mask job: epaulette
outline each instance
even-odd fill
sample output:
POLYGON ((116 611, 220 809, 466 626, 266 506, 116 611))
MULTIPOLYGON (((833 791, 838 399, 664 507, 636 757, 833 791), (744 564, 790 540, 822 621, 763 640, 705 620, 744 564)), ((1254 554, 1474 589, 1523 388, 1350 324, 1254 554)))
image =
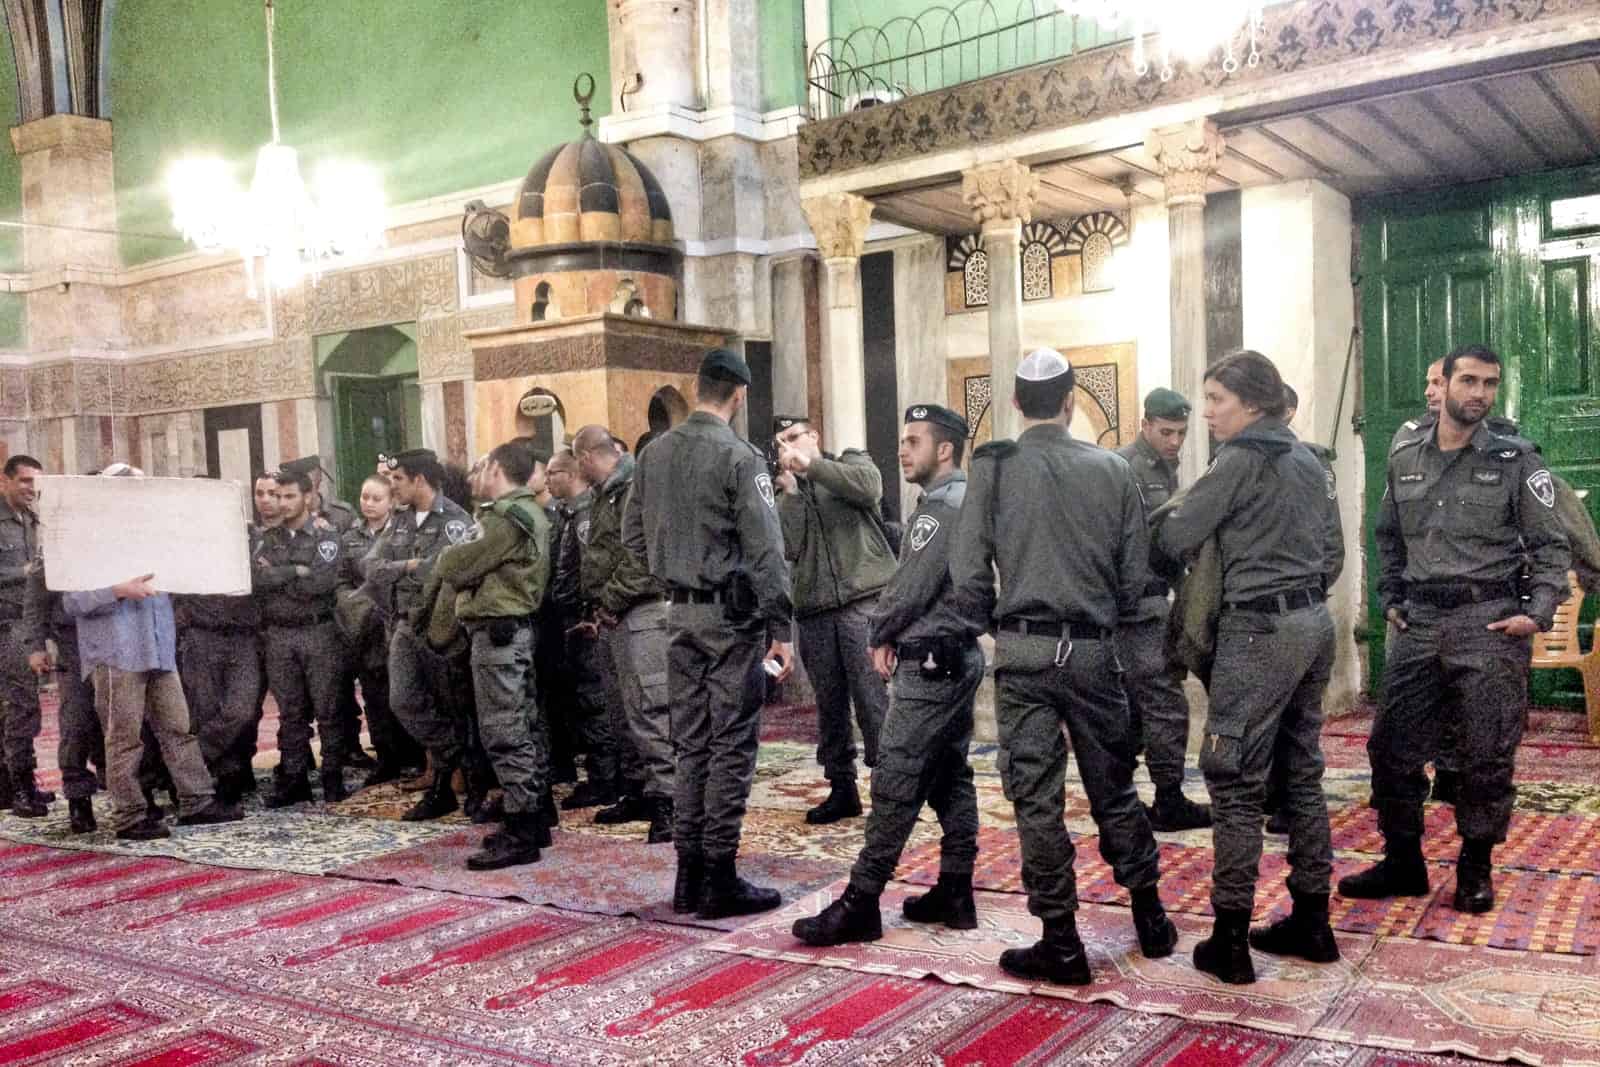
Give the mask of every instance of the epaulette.
MULTIPOLYGON (((1389 454, 1392 456, 1398 453, 1401 449, 1420 444, 1426 440, 1431 427, 1418 424, 1416 429, 1411 430, 1408 435, 1398 435, 1394 441, 1389 454)), ((1416 423, 1417 419, 1411 422, 1416 423)))
POLYGON ((1532 454, 1540 452, 1538 446, 1530 440, 1515 434, 1507 434, 1495 432, 1492 440, 1487 442, 1485 451, 1502 460, 1514 460, 1525 454, 1532 454))
POLYGON ((752 454, 758 458, 765 460, 766 456, 759 448, 748 440, 743 438, 738 438, 739 442, 749 449, 752 454))
POLYGON ((1421 426, 1420 422, 1416 419, 1411 419, 1404 423, 1401 428, 1407 431, 1415 431, 1421 426))
POLYGON ((974 459, 989 457, 1000 459, 1006 458, 1017 452, 1019 447, 1015 441, 1007 439, 989 441, 977 447, 972 454, 974 459))
POLYGON ((1513 437, 1520 437, 1520 427, 1515 420, 1502 416, 1490 415, 1485 418, 1484 422, 1488 429, 1500 436, 1513 437))
POLYGON ((1308 450, 1320 460, 1325 463, 1332 462, 1334 457, 1332 450, 1322 445, 1311 442, 1302 442, 1308 450))
POLYGON ((926 495, 925 500, 929 502, 945 503, 958 511, 964 500, 968 484, 965 479, 949 481, 926 495))

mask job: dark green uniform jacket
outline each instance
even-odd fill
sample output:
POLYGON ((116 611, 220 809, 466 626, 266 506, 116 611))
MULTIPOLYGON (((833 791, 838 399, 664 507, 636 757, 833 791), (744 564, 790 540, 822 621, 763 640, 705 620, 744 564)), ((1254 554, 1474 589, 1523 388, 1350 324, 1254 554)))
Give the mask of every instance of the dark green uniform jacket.
POLYGON ((661 581, 650 574, 644 555, 630 550, 623 541, 623 522, 627 498, 632 488, 636 461, 632 455, 624 454, 610 476, 595 490, 588 514, 589 527, 586 542, 581 549, 580 590, 582 599, 619 618, 640 602, 662 599, 665 589, 661 581))
POLYGON ((1553 478, 1532 442, 1518 436, 1502 435, 1481 422, 1464 448, 1448 454, 1437 449, 1437 425, 1424 426, 1396 443, 1389 457, 1385 491, 1374 533, 1380 553, 1379 591, 1383 610, 1404 605, 1412 583, 1516 583, 1527 559, 1527 614, 1546 629, 1552 624, 1555 607, 1568 596, 1567 572, 1571 562, 1569 543, 1555 509, 1557 495, 1553 478))
POLYGON ((882 477, 871 457, 863 451, 849 450, 837 459, 827 456, 814 460, 805 475, 798 477, 799 491, 779 495, 777 508, 782 525, 786 557, 792 562, 796 616, 803 617, 839 608, 879 593, 895 573, 895 559, 876 517, 882 494, 882 477))
POLYGON ((871 646, 880 646, 931 638, 974 637, 984 628, 956 612, 951 594, 952 585, 948 566, 950 547, 968 486, 965 472, 956 470, 929 485, 905 525, 899 568, 879 598, 872 614, 871 646))
POLYGON ((1051 423, 1031 426, 1015 442, 1001 441, 980 447, 973 456, 971 483, 960 519, 950 567, 960 612, 967 618, 986 625, 994 599, 992 566, 998 568, 1001 586, 994 615, 1002 620, 1017 617, 1044 622, 1072 622, 1108 630, 1135 618, 1143 588, 1149 583, 1149 537, 1143 502, 1131 468, 1121 455, 1072 438, 1063 426, 1051 423))
POLYGON ((298 532, 279 526, 267 530, 253 564, 253 586, 258 596, 262 620, 267 625, 302 626, 324 616, 331 620, 334 603, 334 593, 340 570, 341 548, 336 531, 317 528, 308 520, 298 532), (301 575, 297 570, 305 567, 308 573, 301 575))
POLYGON ((711 592, 727 592, 736 584, 743 584, 756 604, 756 611, 775 633, 788 630, 792 613, 790 581, 774 499, 772 482, 764 457, 718 416, 696 410, 683 422, 652 442, 640 458, 624 519, 624 543, 648 559, 650 572, 672 587, 711 592))
POLYGON ((488 504, 479 505, 477 525, 469 539, 443 549, 435 560, 422 595, 424 604, 433 609, 443 587, 455 589, 454 613, 462 623, 499 618, 523 618, 533 615, 541 605, 550 574, 549 519, 531 492, 520 486, 488 504))

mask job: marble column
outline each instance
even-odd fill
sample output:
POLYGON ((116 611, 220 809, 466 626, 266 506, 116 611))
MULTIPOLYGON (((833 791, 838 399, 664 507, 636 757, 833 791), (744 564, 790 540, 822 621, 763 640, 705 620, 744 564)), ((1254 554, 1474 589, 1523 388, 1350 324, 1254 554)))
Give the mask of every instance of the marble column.
POLYGON ((824 260, 821 295, 824 314, 822 384, 824 447, 835 452, 866 446, 866 432, 863 333, 859 263, 873 207, 872 202, 850 193, 835 193, 802 201, 802 207, 824 260))
POLYGON ((1014 377, 1022 354, 1021 226, 1030 220, 1040 181, 1024 163, 1014 160, 979 165, 963 174, 963 198, 981 229, 981 239, 989 270, 989 300, 987 318, 991 364, 991 393, 990 406, 993 439, 1012 438, 1020 432, 1020 415, 1013 406, 1014 377))
POLYGON ((1203 216, 1207 182, 1225 151, 1224 139, 1215 124, 1204 118, 1176 125, 1152 130, 1146 136, 1145 151, 1157 164, 1164 180, 1168 213, 1171 270, 1169 288, 1172 374, 1171 387, 1190 398, 1195 410, 1194 446, 1185 449, 1180 460, 1180 481, 1188 485, 1198 478, 1209 461, 1200 415, 1204 373, 1207 366, 1204 241, 1203 216))

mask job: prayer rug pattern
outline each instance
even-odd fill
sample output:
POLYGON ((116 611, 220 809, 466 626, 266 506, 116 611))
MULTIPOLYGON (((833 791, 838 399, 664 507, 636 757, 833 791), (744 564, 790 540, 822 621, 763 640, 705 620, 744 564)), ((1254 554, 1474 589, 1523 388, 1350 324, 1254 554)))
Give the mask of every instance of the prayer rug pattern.
POLYGON ((816 1067, 1036 1064, 1395 1067, 1459 1061, 1278 1036, 1195 1019, 1125 1013, 1111 1007, 706 951, 707 932, 336 879, 207 870, 174 860, 63 853, 34 846, 0 846, 0 867, 16 899, 0 913, 0 1063, 216 1066, 238 1060, 407 1067, 444 1062, 463 1066, 633 1064, 739 1067, 803 1062, 816 1067), (65 857, 81 868, 71 879, 48 863, 65 857), (184 887, 178 883, 209 873, 218 880, 184 887))
MULTIPOLYGON (((477 848, 487 828, 474 827, 443 835, 423 844, 345 866, 329 872, 337 877, 384 882, 480 897, 507 898, 580 912, 637 917, 727 930, 738 927, 744 919, 708 920, 673 913, 671 903, 677 856, 671 844, 648 845, 641 840, 600 838, 559 830, 539 863, 489 872, 467 871, 464 859, 477 848)), ((754 853, 741 857, 741 874, 792 897, 836 880, 844 872, 838 862, 754 853)))

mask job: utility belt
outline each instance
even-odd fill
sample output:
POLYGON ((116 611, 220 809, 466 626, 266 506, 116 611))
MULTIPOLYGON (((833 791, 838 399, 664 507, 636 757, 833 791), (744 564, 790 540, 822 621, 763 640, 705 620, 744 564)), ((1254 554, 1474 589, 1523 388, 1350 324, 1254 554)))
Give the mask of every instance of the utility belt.
POLYGON ((1026 636, 1040 636, 1066 639, 1072 641, 1088 641, 1103 640, 1111 637, 1111 631, 1091 623, 1069 620, 1043 620, 1012 616, 999 619, 996 625, 996 632, 1016 633, 1026 636))
POLYGON ((532 616, 510 616, 485 619, 462 620, 462 624, 469 633, 487 632, 491 645, 495 647, 504 647, 512 643, 519 631, 532 626, 532 616))
POLYGON ((1405 589, 1406 599, 1412 602, 1440 608, 1455 608, 1473 604, 1519 599, 1520 593, 1517 583, 1511 580, 1480 582, 1464 581, 1424 582, 1408 584, 1405 589))
POLYGON ((896 654, 901 663, 916 664, 923 678, 931 680, 947 680, 960 676, 966 656, 975 644, 975 638, 950 636, 908 640, 897 644, 896 654))
POLYGON ((712 590, 698 589, 676 585, 669 586, 667 598, 672 604, 721 605, 729 616, 742 617, 754 616, 759 611, 759 603, 753 586, 747 577, 742 574, 734 574, 723 586, 712 590))
POLYGON ((1245 601, 1227 602, 1227 609, 1231 611, 1242 611, 1269 614, 1286 614, 1312 607, 1325 601, 1325 595, 1320 588, 1302 588, 1274 594, 1270 594, 1245 601))

